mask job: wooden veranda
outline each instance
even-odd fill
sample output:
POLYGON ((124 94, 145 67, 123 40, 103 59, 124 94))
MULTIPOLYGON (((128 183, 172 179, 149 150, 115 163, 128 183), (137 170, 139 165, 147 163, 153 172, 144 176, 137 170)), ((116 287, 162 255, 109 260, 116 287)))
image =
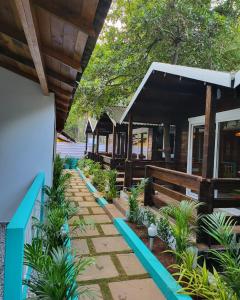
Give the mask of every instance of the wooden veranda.
MULTIPOLYGON (((136 92, 131 102, 121 118, 121 122, 128 121, 128 131, 131 136, 133 122, 137 122, 157 124, 162 123, 163 127, 164 160, 158 165, 151 162, 136 162, 131 159, 131 146, 128 147, 129 152, 127 157, 125 173, 131 178, 139 165, 144 164, 145 176, 150 179, 145 191, 145 205, 160 207, 169 203, 175 203, 186 198, 200 201, 204 203, 199 209, 198 213, 211 213, 217 209, 223 210, 240 222, 240 198, 239 194, 240 186, 240 158, 238 154, 240 150, 240 102, 238 76, 231 73, 214 71, 157 63, 153 63, 136 92), (171 153, 169 129, 170 125, 175 127, 173 156, 171 153)), ((197 240, 201 240, 200 234, 197 240)))

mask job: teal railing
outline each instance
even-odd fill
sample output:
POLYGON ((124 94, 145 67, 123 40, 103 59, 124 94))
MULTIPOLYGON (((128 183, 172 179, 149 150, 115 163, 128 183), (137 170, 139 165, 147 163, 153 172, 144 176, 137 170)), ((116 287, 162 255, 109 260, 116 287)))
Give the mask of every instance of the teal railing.
POLYGON ((6 234, 5 262, 4 281, 4 300, 22 300, 27 296, 26 287, 23 286, 22 281, 25 278, 30 275, 30 270, 24 267, 24 245, 26 242, 30 242, 34 234, 32 231, 32 215, 41 219, 43 218, 43 207, 44 195, 43 188, 45 181, 45 177, 44 173, 39 173, 36 177, 10 222, 7 227, 6 234))

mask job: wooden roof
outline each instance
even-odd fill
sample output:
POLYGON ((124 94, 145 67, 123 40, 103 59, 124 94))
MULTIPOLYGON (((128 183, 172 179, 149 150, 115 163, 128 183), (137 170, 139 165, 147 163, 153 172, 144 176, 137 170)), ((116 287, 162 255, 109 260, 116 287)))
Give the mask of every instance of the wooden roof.
POLYGON ((57 129, 58 131, 62 130, 70 109, 77 84, 89 60, 99 34, 110 6, 112 0, 20 0, 0 0, 0 66, 10 70, 36 82, 40 83, 43 92, 46 96, 51 92, 55 93, 57 129))
POLYGON ((233 89, 236 82, 237 76, 240 73, 222 72, 197 68, 174 65, 153 62, 150 67, 121 118, 121 122, 127 121, 130 113, 131 113, 135 122, 148 122, 157 124, 167 122, 174 124, 180 120, 191 116, 204 114, 205 108, 205 103, 206 85, 208 83, 221 88, 221 91, 227 91, 233 89))

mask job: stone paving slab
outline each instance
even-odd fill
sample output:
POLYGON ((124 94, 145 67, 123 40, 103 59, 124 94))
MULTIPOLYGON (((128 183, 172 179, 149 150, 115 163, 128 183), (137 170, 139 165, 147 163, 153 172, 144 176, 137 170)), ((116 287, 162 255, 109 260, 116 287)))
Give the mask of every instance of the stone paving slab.
POLYGON ((86 239, 72 239, 71 242, 71 246, 73 250, 74 253, 75 251, 77 255, 85 255, 90 253, 89 250, 86 239))
POLYGON ((85 201, 81 202, 78 202, 78 205, 81 207, 98 207, 99 206, 97 202, 90 202, 85 201))
POLYGON ((126 281, 114 282, 109 283, 109 287, 113 298, 115 300, 146 300, 150 299, 155 300, 164 300, 165 298, 152 279, 139 279, 135 280, 130 280, 126 281))
POLYGON ((117 256, 123 268, 127 275, 136 275, 145 274, 147 273, 137 258, 134 253, 129 253, 125 254, 117 254, 117 256))
POLYGON ((74 223, 75 222, 80 221, 80 217, 78 216, 73 216, 69 221, 69 225, 73 225, 74 223))
POLYGON ((91 238, 94 246, 97 253, 114 252, 122 251, 131 250, 130 248, 125 241, 121 236, 111 237, 104 236, 104 237, 91 238))
POLYGON ((100 234, 96 227, 92 226, 88 226, 85 231, 81 231, 77 229, 73 233, 72 228, 70 225, 70 236, 71 238, 76 237, 84 237, 99 236, 100 234))
POLYGON ((101 214, 103 215, 92 215, 84 216, 85 221, 88 222, 88 221, 93 222, 97 224, 106 223, 111 223, 111 219, 105 214, 101 214))
POLYGON ((93 207, 92 210, 93 214, 105 214, 105 212, 103 208, 101 207, 93 207))
POLYGON ((80 274, 77 279, 79 281, 83 281, 100 279, 117 277, 120 275, 119 274, 109 255, 104 255, 102 256, 97 256, 94 265, 92 265, 85 270, 83 274, 80 274))
POLYGON ((103 299, 103 298, 100 287, 98 284, 94 284, 90 285, 80 286, 80 291, 84 291, 84 289, 88 289, 86 290, 90 291, 91 295, 88 296, 83 294, 84 295, 80 295, 79 300, 98 300, 103 299))
POLYGON ((92 196, 84 196, 85 201, 93 201, 96 199, 92 196))
POLYGON ((78 207, 78 212, 77 213, 81 215, 89 215, 90 213, 87 207, 80 207, 82 208, 78 207))
POLYGON ((101 225, 100 225, 105 235, 119 235, 119 233, 115 226, 112 224, 103 224, 101 225))

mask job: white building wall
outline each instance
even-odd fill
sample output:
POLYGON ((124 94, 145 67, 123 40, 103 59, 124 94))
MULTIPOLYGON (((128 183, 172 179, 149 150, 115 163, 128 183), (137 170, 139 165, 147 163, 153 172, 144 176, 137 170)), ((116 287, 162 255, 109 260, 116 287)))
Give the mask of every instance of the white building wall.
POLYGON ((40 88, 40 85, 0 67, 0 222, 9 222, 30 185, 38 172, 44 171, 46 175, 46 184, 51 185, 52 176, 55 126, 55 112, 54 95, 44 96, 40 88))

